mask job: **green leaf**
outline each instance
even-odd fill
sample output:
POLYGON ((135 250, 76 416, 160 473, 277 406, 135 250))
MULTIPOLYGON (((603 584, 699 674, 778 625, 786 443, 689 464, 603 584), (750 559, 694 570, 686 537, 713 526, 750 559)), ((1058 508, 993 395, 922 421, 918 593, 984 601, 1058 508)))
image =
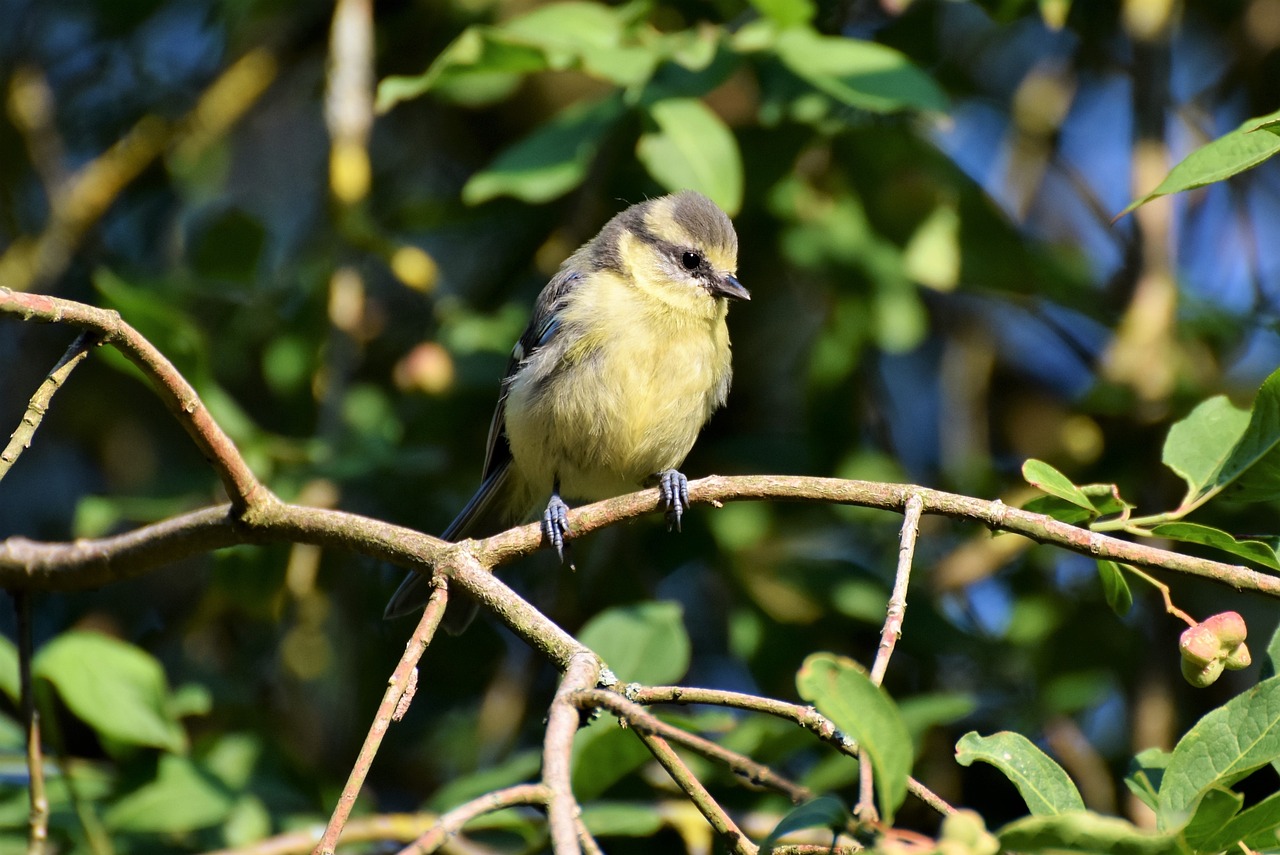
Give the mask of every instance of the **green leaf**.
POLYGON ((1225 396, 1219 395, 1208 399, 1197 406, 1185 417, 1170 428, 1163 448, 1162 461, 1188 483, 1188 498, 1193 499, 1205 493, 1240 439, 1249 423, 1249 412, 1237 407, 1225 396))
POLYGON ((637 155, 651 175, 670 191, 694 189, 709 197, 731 216, 736 215, 741 207, 743 191, 743 168, 736 140, 724 122, 700 100, 693 98, 670 98, 649 105, 648 113, 657 126, 657 131, 643 134, 637 144, 637 155))
POLYGON ((971 694, 959 692, 934 692, 912 696, 899 702, 898 707, 902 718, 912 736, 913 744, 918 747, 922 745, 926 731, 935 725, 951 723, 963 718, 974 712, 978 705, 977 699, 971 694))
POLYGON ((983 761, 996 767, 1017 787, 1033 816, 1049 816, 1084 810, 1084 803, 1075 785, 1061 767, 1021 734, 1005 731, 984 737, 971 730, 956 743, 956 759, 962 766, 969 766, 976 761, 983 761))
POLYGON ((1028 512, 1046 515, 1060 522, 1073 525, 1094 519, 1098 514, 1093 511, 1084 509, 1076 504, 1052 495, 1043 495, 1035 498, 1023 504, 1022 508, 1028 512))
POLYGON ((596 798, 618 781, 652 759, 652 755, 634 733, 623 729, 611 717, 602 719, 589 727, 580 729, 574 741, 571 776, 575 795, 583 802, 596 798))
POLYGON ((1175 540, 1205 545, 1246 559, 1274 570, 1280 570, 1280 562, 1274 550, 1269 544, 1255 540, 1238 540, 1228 533, 1211 527, 1189 522, 1176 522, 1157 525, 1151 530, 1153 534, 1175 540))
POLYGON ((810 27, 793 27, 779 34, 774 47, 780 60, 788 69, 823 93, 845 104, 874 112, 891 112, 910 109, 942 112, 947 108, 947 97, 933 79, 910 62, 904 54, 880 44, 841 37, 821 35, 810 27))
POLYGON ((603 139, 622 115, 623 109, 620 98, 608 97, 602 100, 574 105, 560 113, 528 136, 502 151, 490 165, 470 178, 461 192, 464 202, 474 205, 502 195, 508 195, 532 203, 541 203, 559 197, 581 183, 603 139))
POLYGON ((1277 626, 1270 639, 1266 648, 1266 654, 1261 664, 1261 670, 1260 679, 1265 679, 1276 676, 1280 671, 1280 626, 1277 626))
POLYGON ((996 833, 1004 850, 1022 853, 1050 852, 1060 855, 1075 853, 1094 855, 1166 855, 1178 851, 1173 836, 1147 833, 1125 820, 1101 815, 1088 811, 1081 810, 1047 816, 1032 816, 1010 823, 996 833))
POLYGON ((73 631, 58 636, 37 653, 33 663, 33 675, 53 685, 69 709, 79 718, 104 736, 129 744, 151 746, 177 752, 186 750, 186 734, 169 710, 167 682, 162 667, 153 657, 138 648, 113 638, 93 632, 73 631))
POLYGON ((777 844, 778 840, 787 834, 804 829, 817 828, 830 829, 834 831, 842 830, 848 822, 851 815, 849 809, 840 799, 829 795, 816 798, 795 807, 783 816, 760 845, 761 855, 768 855, 777 844))
POLYGON ((1086 494, 1063 474, 1048 463, 1034 459, 1028 459, 1022 466, 1023 477, 1031 485, 1051 495, 1075 505, 1091 513, 1095 512, 1094 504, 1086 494))
POLYGON ((1154 812, 1157 808, 1159 786, 1172 753, 1158 748, 1149 748, 1136 755, 1130 765, 1129 773, 1124 780, 1127 788, 1154 812))
POLYGON ((541 752, 533 750, 516 753, 497 766, 482 769, 453 779, 439 789, 427 804, 428 809, 442 813, 487 793, 531 779, 536 775, 541 766, 541 752))
POLYGON ((663 825, 663 816, 650 804, 636 804, 620 802, 606 803, 596 803, 582 807, 582 819, 587 827, 594 835, 611 837, 649 837, 657 833, 663 825))
MULTIPOLYGON (((536 46, 522 44, 506 38, 489 27, 469 27, 444 49, 423 74, 410 76, 390 76, 379 82, 376 99, 376 110, 383 114, 400 102, 419 97, 432 90, 449 89, 464 93, 484 91, 493 96, 476 99, 474 104, 506 96, 524 75, 546 68, 548 64, 543 51, 536 46)), ((462 100, 472 101, 464 96, 462 100)))
POLYGON ((751 4, 763 16, 773 21, 780 29, 796 25, 809 24, 813 19, 817 10, 815 0, 751 0, 751 4))
POLYGON ((1118 615, 1122 617, 1127 615, 1132 606, 1133 600, 1132 593, 1124 574, 1119 565, 1109 560, 1097 560, 1097 566, 1105 598, 1110 608, 1118 615))
POLYGON ((690 644, 683 620, 683 613, 679 604, 674 602, 648 602, 630 606, 610 609, 591 619, 579 632, 579 640, 602 657, 612 671, 624 682, 636 682, 653 685, 675 682, 685 675, 689 666, 690 644))
POLYGON ((15 704, 19 702, 20 690, 20 675, 17 646, 6 637, 0 635, 0 688, 15 704))
POLYGON ((1149 201, 1158 197, 1199 187, 1230 177, 1262 163, 1280 150, 1280 139, 1267 131, 1280 115, 1278 111, 1265 116, 1248 119, 1234 130, 1194 151, 1173 168, 1161 183, 1147 195, 1131 203, 1117 217, 1121 217, 1149 201))
POLYGON ((1214 788, 1230 786, 1255 770, 1280 758, 1280 677, 1271 677, 1206 715, 1183 736, 1174 749, 1160 786, 1157 816, 1158 827, 1165 831, 1177 831, 1187 824, 1205 793, 1214 788))
POLYGON ((1224 839, 1224 826, 1238 814, 1245 798, 1240 794, 1222 787, 1214 787, 1207 791, 1197 807, 1193 816, 1182 833, 1182 837, 1195 851, 1220 851, 1237 841, 1224 839))
POLYGON ((1256 850, 1269 846, 1275 847, 1277 840, 1277 830, 1280 826, 1280 793, 1274 793, 1261 801, 1242 811, 1223 826, 1212 841, 1207 841, 1204 848, 1215 850, 1228 850, 1236 847, 1237 842, 1242 842, 1256 850))
POLYGON ((506 37, 542 48, 551 68, 559 70, 579 68, 589 74, 622 86, 639 86, 650 77, 661 58, 659 51, 646 44, 637 44, 631 33, 636 6, 612 7, 597 3, 565 2, 541 6, 502 25, 501 32, 506 37))
POLYGON ((796 678, 797 689, 801 697, 808 701, 856 741, 871 761, 881 815, 886 824, 891 824, 894 813, 905 797, 908 777, 912 761, 912 745, 909 732, 894 703, 884 691, 867 677, 855 662, 829 653, 815 653, 806 658, 796 678))
POLYGON ((108 828, 118 831, 161 833, 185 832, 218 824, 228 816, 235 802, 232 795, 187 758, 166 754, 160 756, 155 779, 125 796, 105 812, 104 821, 108 828))

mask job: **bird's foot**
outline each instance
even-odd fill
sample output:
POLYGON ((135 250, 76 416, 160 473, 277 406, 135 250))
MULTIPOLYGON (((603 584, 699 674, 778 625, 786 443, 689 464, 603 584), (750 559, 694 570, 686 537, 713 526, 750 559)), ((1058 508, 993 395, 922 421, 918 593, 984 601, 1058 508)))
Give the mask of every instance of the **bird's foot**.
POLYGON ((559 495, 553 493, 542 518, 542 531, 547 541, 554 546, 562 564, 570 548, 567 541, 570 532, 567 516, 569 508, 559 495))
POLYGON ((666 509, 666 518, 669 530, 680 531, 683 512, 689 508, 690 504, 687 477, 675 469, 669 469, 657 475, 661 501, 666 509))

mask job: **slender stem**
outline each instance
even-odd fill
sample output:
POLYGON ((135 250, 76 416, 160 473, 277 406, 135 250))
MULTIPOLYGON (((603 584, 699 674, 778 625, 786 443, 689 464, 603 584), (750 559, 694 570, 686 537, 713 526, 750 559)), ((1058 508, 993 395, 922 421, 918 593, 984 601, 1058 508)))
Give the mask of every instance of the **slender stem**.
POLYGON ((1199 622, 1173 604, 1169 586, 1163 583, 1146 573, 1132 566, 1122 565, 1130 572, 1141 578, 1160 591, 1167 613, 1184 621, 1190 626, 1196 626, 1199 622))
MULTIPOLYGON (((852 756, 858 756, 856 745, 839 731, 834 724, 811 707, 748 694, 721 690, 675 686, 656 687, 626 687, 627 697, 636 703, 646 705, 659 703, 704 704, 728 707, 763 713, 795 722, 842 752, 852 756)), ((954 813, 956 809, 935 794, 914 778, 908 778, 908 788, 911 793, 942 815, 954 813)))
POLYGON ((870 674, 870 678, 877 686, 882 683, 888 664, 901 633, 905 614, 907 593, 921 516, 923 511, 923 501, 917 496, 912 496, 907 502, 904 512, 904 519, 901 531, 899 553, 894 585, 887 607, 887 612, 879 646, 870 674))
POLYGON ((33 437, 49 407, 53 396, 61 387, 74 369, 83 361, 97 341, 97 334, 87 330, 79 334, 33 395, 19 425, 12 434, 9 442, 0 453, 0 480, 4 477, 23 451, 30 446, 33 437))
POLYGON ((401 850, 398 855, 426 855, 440 849, 450 838, 459 833, 466 823, 482 815, 521 805, 534 805, 545 806, 551 798, 549 788, 543 784, 526 783, 512 786, 482 795, 451 810, 441 816, 435 825, 412 843, 401 850))
POLYGON ((41 745, 39 713, 34 702, 31 664, 33 655, 33 633, 30 592, 14 592, 14 601, 17 612, 21 706, 26 737, 26 747, 29 782, 29 820, 28 855, 43 855, 47 849, 48 837, 49 803, 46 789, 41 745))
POLYGON ((694 774, 662 737, 652 733, 637 731, 638 736, 679 787, 684 791, 691 801, 725 842, 730 851, 739 855, 755 855, 759 851, 715 800, 694 774))
POLYGON ((709 740, 658 719, 638 704, 613 691, 602 689, 590 689, 576 692, 572 700, 580 709, 589 710, 602 707, 625 721, 635 732, 653 734, 686 747, 703 756, 726 765, 737 775, 752 784, 765 787, 784 794, 795 803, 814 797, 810 790, 776 773, 767 766, 709 740))
POLYGON ((441 580, 433 590, 419 622, 388 684, 371 726, 321 839, 315 848, 315 855, 333 855, 340 837, 382 741, 392 721, 400 721, 417 686, 417 665, 437 630, 447 604, 447 585, 441 580))

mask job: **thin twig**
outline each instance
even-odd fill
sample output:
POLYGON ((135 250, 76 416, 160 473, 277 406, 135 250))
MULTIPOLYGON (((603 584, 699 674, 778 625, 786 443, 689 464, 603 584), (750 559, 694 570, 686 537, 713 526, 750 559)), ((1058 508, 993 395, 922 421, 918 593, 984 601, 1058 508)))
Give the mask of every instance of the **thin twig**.
POLYGON ((447 585, 442 580, 433 590, 419 622, 392 676, 361 749, 328 823, 324 834, 314 850, 317 855, 333 855, 340 837, 382 741, 392 721, 400 719, 403 715, 406 695, 416 687, 416 671, 418 663, 434 636, 447 604, 447 585))
POLYGON ((544 734, 542 775, 549 792, 547 807, 552 850, 557 855, 579 855, 581 851, 578 832, 578 806, 572 791, 571 768, 573 739, 580 725, 580 713, 572 701, 575 694, 597 684, 602 667, 599 659, 587 651, 571 657, 551 705, 544 734))
MULTIPOLYGON (((879 646, 869 676, 874 685, 881 685, 896 644, 901 635, 905 614, 907 593, 923 506, 922 498, 913 495, 906 501, 894 584, 888 603, 879 646)), ((859 758, 859 798, 853 813, 862 820, 870 822, 879 819, 874 800, 874 772, 870 755, 863 752, 859 758)))
POLYGON ((25 449, 29 447, 32 439, 50 405, 52 397, 61 387, 78 364, 82 362, 96 342, 96 333, 86 330, 79 334, 33 395, 19 425, 12 434, 9 442, 0 454, 0 480, 4 477, 25 449))
POLYGON ((170 412, 186 430, 189 436, 219 476, 235 511, 241 512, 256 502, 278 501, 256 478, 231 440, 213 418, 191 385, 162 353, 144 337, 121 319, 119 313, 49 296, 21 293, 0 286, 0 314, 15 314, 27 321, 68 324, 98 333, 104 343, 112 346, 138 367, 151 382, 170 412))
MULTIPOLYGON (((627 686, 626 697, 639 704, 673 703, 686 704, 695 703, 721 706, 768 714, 794 722, 817 736, 823 741, 850 756, 858 756, 856 744, 836 728, 834 724, 811 707, 743 693, 712 689, 671 686, 649 687, 627 686)), ((957 810, 914 778, 908 778, 908 791, 942 815, 953 814, 957 810)))
POLYGON ((575 818, 575 822, 577 829, 578 838, 582 851, 583 855, 605 855, 583 820, 579 811, 575 818))
POLYGON ((767 766, 709 740, 658 719, 638 704, 613 691, 602 689, 588 689, 575 693, 571 701, 584 711, 602 707, 624 721, 639 734, 652 734, 681 745, 703 756, 725 765, 737 775, 749 783, 782 793, 794 802, 801 802, 813 797, 812 791, 778 774, 767 766))
POLYGON ((899 553, 894 586, 888 602, 886 618, 882 631, 880 643, 869 677, 877 686, 882 683, 888 664, 901 633, 905 615, 907 593, 923 505, 923 501, 916 495, 908 499, 904 512, 904 521, 901 529, 899 553))
POLYGON ((756 855, 758 849, 714 799, 694 774, 662 737, 651 732, 637 731, 637 735, 678 786, 684 791, 691 801, 725 842, 730 851, 742 855, 756 855))
POLYGON ((544 784, 527 783, 512 786, 482 795, 443 814, 435 825, 409 845, 400 850, 399 855, 427 855, 436 851, 461 830, 470 821, 482 815, 521 805, 547 806, 551 797, 550 789, 544 784))
POLYGON ((28 855, 43 855, 47 848, 48 836, 49 803, 45 784, 44 767, 41 745, 39 714, 34 700, 32 675, 33 633, 30 592, 14 592, 14 603, 17 614, 21 706, 26 737, 26 747, 29 782, 29 820, 28 855))

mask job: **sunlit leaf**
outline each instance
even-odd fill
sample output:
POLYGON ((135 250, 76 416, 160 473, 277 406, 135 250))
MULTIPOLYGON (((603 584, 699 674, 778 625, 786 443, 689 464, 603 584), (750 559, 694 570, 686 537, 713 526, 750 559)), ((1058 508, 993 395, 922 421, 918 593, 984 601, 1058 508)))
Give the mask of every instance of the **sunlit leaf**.
POLYGON ((1057 469, 1042 461, 1030 458, 1022 466, 1023 477, 1028 483, 1051 495, 1075 505, 1091 513, 1095 511, 1094 505, 1086 494, 1057 469))
POLYGON ((1031 816, 1011 823, 997 831, 1003 849, 1012 852, 1093 855, 1167 855, 1178 851, 1172 835, 1148 833, 1124 819, 1102 815, 1082 810, 1045 816, 1031 816))
POLYGON ((808 27, 792 27, 779 34, 775 47, 778 57, 792 72, 832 98, 849 105, 874 112, 890 112, 907 109, 941 111, 946 109, 947 101, 945 94, 931 77, 912 64, 906 56, 894 49, 877 43, 835 36, 825 36, 808 27))
POLYGON ((1207 490, 1242 436, 1250 420, 1249 411, 1238 408, 1224 396, 1215 396, 1203 402, 1170 428, 1162 451, 1162 462, 1188 482, 1188 497, 1193 499, 1207 490))
POLYGON ((0 689, 11 701, 18 703, 20 690, 19 659, 16 645, 6 637, 0 636, 0 689))
POLYGON ((638 682, 651 685, 675 682, 685 675, 689 665, 690 645, 680 604, 672 602, 648 602, 635 605, 610 609, 591 619, 580 631, 579 640, 600 655, 617 677, 625 682, 638 682))
POLYGON ((1119 565, 1109 560, 1098 560, 1096 563, 1105 598, 1109 607, 1118 615, 1122 617, 1128 614, 1132 606, 1133 600, 1132 593, 1124 574, 1119 565))
POLYGON ((108 809, 104 817, 107 826, 118 831, 159 833, 184 832, 217 824, 228 816, 235 802, 233 796, 212 777, 201 770, 188 758, 167 754, 160 757, 155 779, 125 796, 108 809))
POLYGON ((687 189, 698 190, 710 198, 731 216, 737 215, 742 203, 743 177, 741 157, 733 134, 718 116, 696 98, 671 98, 650 105, 647 112, 657 125, 657 131, 643 134, 637 144, 637 155, 648 171, 671 192, 687 189))
POLYGON ((488 167, 471 177, 463 188, 462 199, 473 206, 503 194, 533 203, 545 202, 564 194, 581 183, 603 139, 623 113, 620 99, 610 97, 599 101, 579 104, 567 109, 523 139, 503 151, 488 167))
POLYGON ((963 736, 956 744, 956 761, 966 767, 977 761, 989 763, 1001 771, 1018 789, 1033 816, 1042 817, 1084 810, 1084 803, 1077 788, 1062 768, 1021 734, 1005 731, 985 737, 971 731, 963 736))
POLYGON ((186 734, 171 713, 167 700, 168 688, 164 672, 159 663, 145 651, 116 639, 94 632, 74 631, 59 635, 40 650, 33 660, 33 675, 50 683, 73 714, 106 737, 128 744, 152 746, 178 752, 186 749, 186 734))
POLYGON ((650 804, 614 802, 597 802, 583 807, 581 817, 587 828, 595 835, 619 837, 648 837, 655 834, 661 829, 663 822, 661 814, 650 804))
POLYGON ((1202 544, 1249 560, 1275 570, 1280 570, 1280 562, 1275 551, 1269 544, 1255 540, 1238 540, 1228 533, 1211 527, 1189 522, 1175 522, 1156 525, 1151 531, 1155 535, 1185 542, 1202 544))
POLYGON ((815 653, 806 658, 796 678, 797 689, 801 697, 810 702, 841 729, 855 740, 871 761, 881 815, 886 823, 891 823, 893 815, 905 797, 908 777, 912 761, 912 745, 909 732, 893 702, 885 692, 871 681, 853 661, 827 653, 815 653))
POLYGON ((751 5, 766 18, 770 19, 780 28, 790 27, 794 25, 807 24, 813 20, 817 10, 815 0, 751 0, 751 5))
POLYGON ((821 796, 796 806, 780 819, 760 845, 760 852, 768 854, 782 837, 795 831, 813 828, 841 830, 849 820, 851 816, 849 809, 841 800, 833 796, 821 796))
POLYGON ((1247 120, 1236 129, 1194 151, 1172 169, 1162 182, 1150 193, 1127 206, 1117 217, 1123 216, 1143 204, 1158 197, 1199 187, 1228 178, 1264 162, 1280 150, 1280 137, 1267 132, 1272 123, 1280 119, 1280 111, 1247 120))
POLYGON ((1165 831, 1177 831, 1187 824, 1204 794, 1213 788, 1230 786, 1255 770, 1280 758, 1280 677, 1273 677, 1260 683, 1207 714, 1180 739, 1172 754, 1159 788, 1158 827, 1165 831))

